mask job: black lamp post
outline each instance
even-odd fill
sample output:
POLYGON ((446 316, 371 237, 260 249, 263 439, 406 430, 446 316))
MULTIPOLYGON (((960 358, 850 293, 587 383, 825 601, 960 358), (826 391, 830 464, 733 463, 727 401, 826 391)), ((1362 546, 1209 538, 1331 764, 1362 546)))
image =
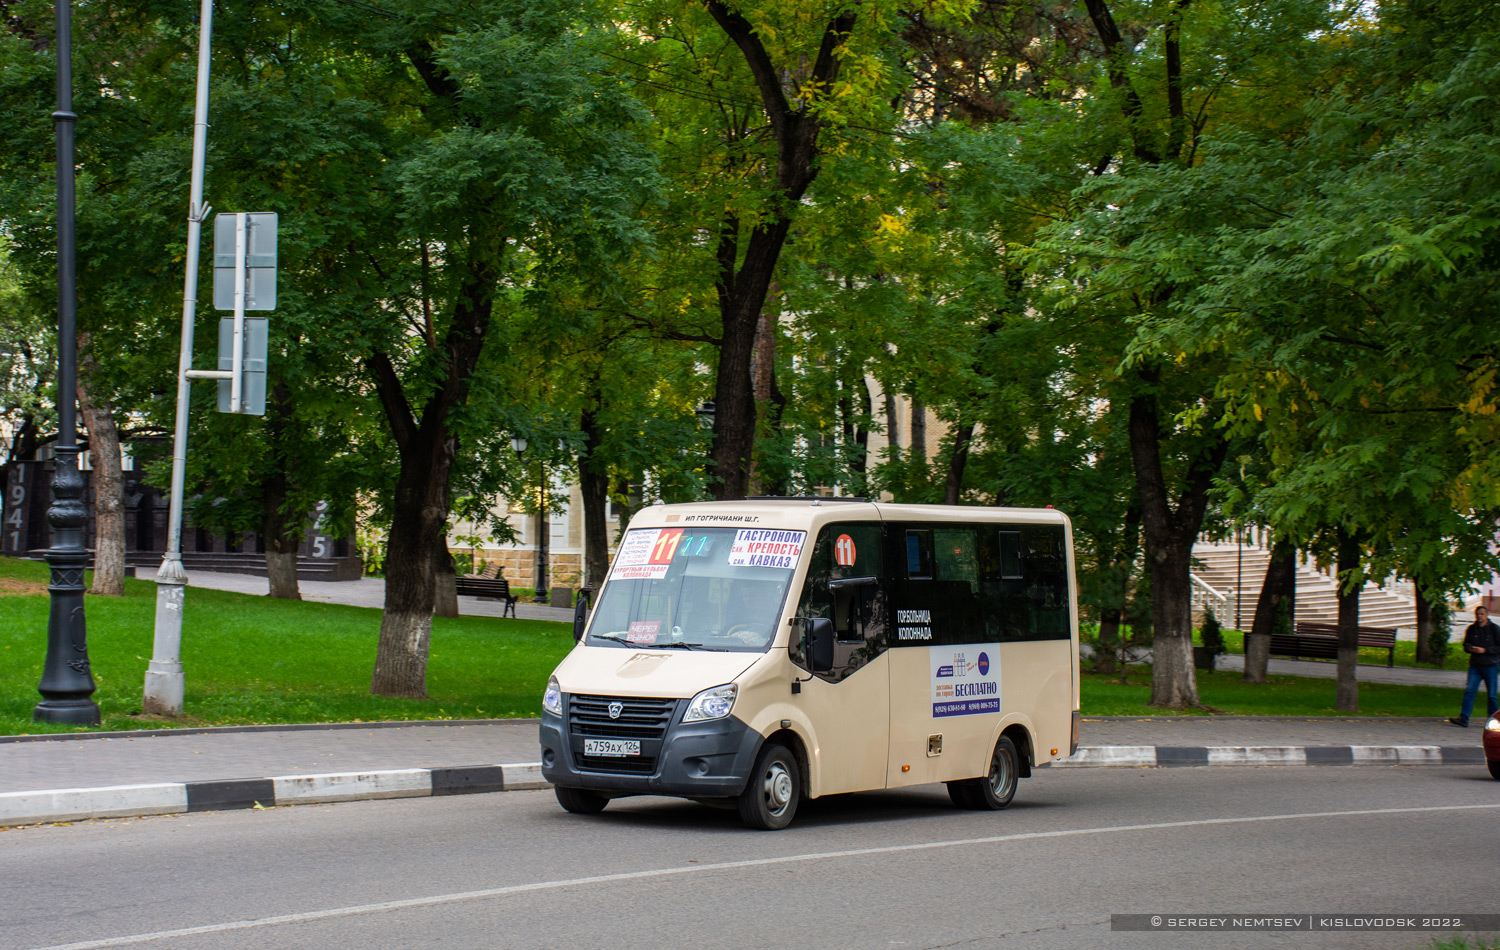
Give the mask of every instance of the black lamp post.
POLYGON ((58 106, 55 112, 58 261, 58 353, 57 402, 59 426, 52 483, 53 502, 47 517, 53 528, 52 544, 45 556, 51 570, 47 659, 38 689, 44 700, 33 709, 36 722, 95 725, 101 721, 99 707, 90 699, 95 690, 86 644, 83 574, 89 556, 83 541, 86 512, 82 499, 84 482, 77 465, 76 420, 76 317, 74 131, 76 116, 72 111, 70 0, 57 3, 57 56, 58 106))
MULTIPOLYGON (((548 570, 549 544, 547 517, 546 474, 545 463, 542 461, 540 470, 539 503, 537 515, 537 548, 534 562, 535 574, 533 603, 548 603, 548 595, 546 590, 548 570)), ((528 444, 524 437, 516 436, 512 438, 512 446, 519 456, 526 451, 528 444)))

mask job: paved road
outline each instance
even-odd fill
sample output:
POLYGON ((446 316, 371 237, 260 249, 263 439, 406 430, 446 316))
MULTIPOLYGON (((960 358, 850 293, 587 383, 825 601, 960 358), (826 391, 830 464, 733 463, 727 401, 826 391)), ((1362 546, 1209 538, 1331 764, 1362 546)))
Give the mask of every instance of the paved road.
MULTIPOLYGON (((492 720, 463 723, 425 722, 349 728, 277 729, 187 731, 173 734, 104 736, 30 741, 0 741, 0 793, 160 782, 187 782, 288 775, 535 762, 539 756, 536 720, 492 720)), ((1252 746, 1440 746, 1472 751, 1477 757, 1481 742, 1478 728, 1457 729, 1436 718, 1161 717, 1084 717, 1079 737, 1083 746, 1252 746)))
POLYGON ((1500 785, 1478 767, 1331 769, 1304 768, 1048 770, 1024 782, 1014 807, 998 814, 955 811, 940 787, 850 796, 810 803, 793 828, 777 833, 747 832, 732 813, 665 799, 617 800, 599 817, 567 816, 545 791, 210 813, 0 830, 0 878, 6 882, 0 948, 139 946, 175 950, 248 947, 723 948, 862 948, 1325 947, 1426 948, 1434 934, 1252 933, 1222 936, 1110 932, 1111 913, 1354 913, 1378 915, 1493 912, 1500 785), (117 938, 196 928, 194 933, 123 941, 117 938))

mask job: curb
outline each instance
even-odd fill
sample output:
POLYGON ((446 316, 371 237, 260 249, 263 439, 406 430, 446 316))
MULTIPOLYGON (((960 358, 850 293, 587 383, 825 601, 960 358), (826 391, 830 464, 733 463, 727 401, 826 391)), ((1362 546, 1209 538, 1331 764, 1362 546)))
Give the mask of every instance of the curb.
MULTIPOLYGON (((549 788, 539 762, 426 769, 399 769, 179 783, 165 783, 0 793, 0 827, 108 818, 131 817, 288 805, 484 793, 549 788)), ((1470 746, 1337 746, 1180 747, 1176 746, 1084 746, 1071 758, 1038 766, 1053 768, 1119 767, 1130 768, 1224 766, 1350 766, 1473 765, 1485 762, 1483 749, 1470 746)))
POLYGON ((541 763, 524 763, 428 769, 402 769, 179 783, 166 783, 0 793, 0 827, 102 818, 131 817, 205 811, 380 799, 438 796, 547 788, 551 785, 541 779, 541 763))
POLYGON ((1403 746, 1337 745, 1333 746, 1245 746, 1241 747, 1167 746, 1106 746, 1082 747, 1069 759, 1048 763, 1052 768, 1105 767, 1277 766, 1440 765, 1482 764, 1485 760, 1484 750, 1475 746, 1403 746))

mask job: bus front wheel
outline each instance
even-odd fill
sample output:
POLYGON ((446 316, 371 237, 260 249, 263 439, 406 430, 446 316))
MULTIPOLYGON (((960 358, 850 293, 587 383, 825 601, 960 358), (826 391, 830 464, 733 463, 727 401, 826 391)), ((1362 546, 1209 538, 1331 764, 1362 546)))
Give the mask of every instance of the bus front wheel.
POLYGON ((557 799, 562 808, 570 813, 579 814, 596 814, 603 810, 610 798, 588 790, 560 786, 556 786, 554 790, 557 799))
POLYGON ((1009 805, 1016 791, 1019 773, 1019 760, 1017 751, 1011 739, 1001 735, 993 752, 988 773, 985 777, 947 783, 951 801, 960 808, 979 810, 999 810, 1009 805))
POLYGON ((738 810, 746 826, 761 830, 779 830, 789 825, 795 815, 801 796, 800 770, 795 756, 789 749, 778 743, 770 743, 760 753, 748 784, 738 799, 738 810))

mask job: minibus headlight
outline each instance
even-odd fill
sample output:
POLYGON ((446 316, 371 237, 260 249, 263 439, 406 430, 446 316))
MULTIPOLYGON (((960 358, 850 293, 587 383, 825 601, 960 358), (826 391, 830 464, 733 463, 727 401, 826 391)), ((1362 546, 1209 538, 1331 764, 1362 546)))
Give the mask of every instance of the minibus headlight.
POLYGON ((552 675, 547 684, 543 698, 543 707, 546 712, 559 716, 561 715, 561 692, 559 683, 556 677, 552 675))
POLYGON ((737 695, 737 687, 733 684, 727 684, 702 691, 692 698, 683 720, 685 722, 707 721, 720 719, 729 715, 737 695))

